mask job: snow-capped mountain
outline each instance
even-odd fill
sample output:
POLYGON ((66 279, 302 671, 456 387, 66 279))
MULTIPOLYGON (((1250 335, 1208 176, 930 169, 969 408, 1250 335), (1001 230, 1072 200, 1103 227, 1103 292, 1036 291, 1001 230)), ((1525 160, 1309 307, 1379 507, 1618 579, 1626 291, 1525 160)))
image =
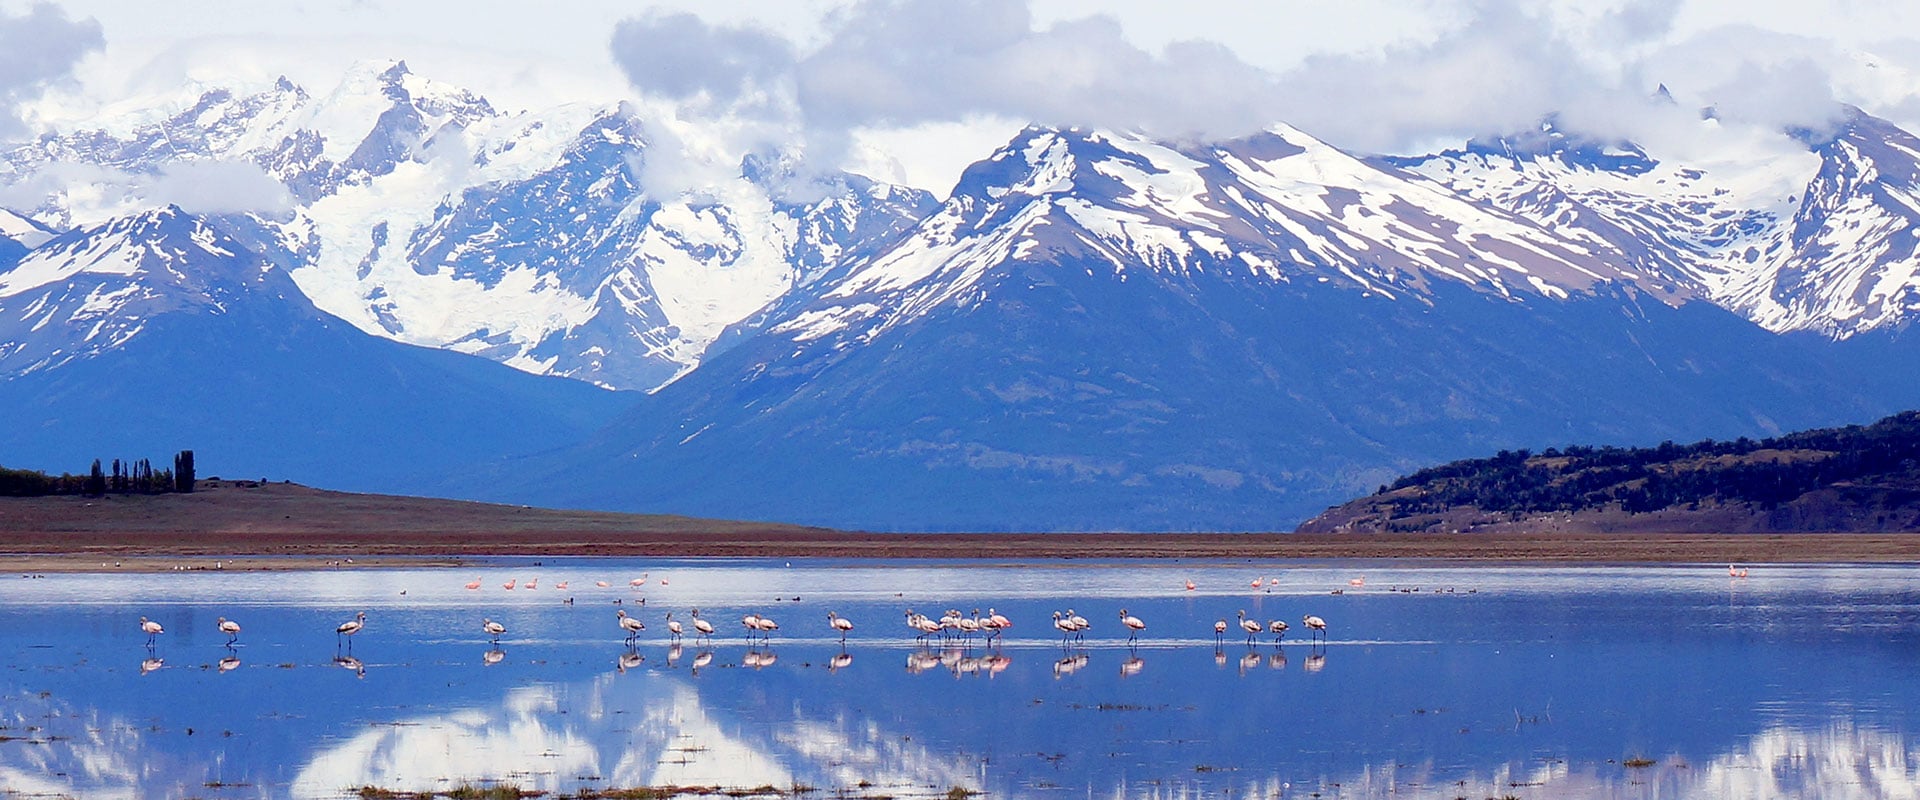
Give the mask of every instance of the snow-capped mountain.
POLYGON ((208 89, 163 114, 142 107, 94 128, 49 135, 0 153, 0 182, 46 189, 32 217, 59 226, 88 225, 142 211, 191 181, 230 180, 254 194, 273 188, 284 194, 276 208, 223 209, 212 221, 280 265, 320 308, 371 333, 404 342, 477 354, 535 373, 562 375, 620 388, 654 388, 697 364, 717 334, 761 306, 803 285, 829 263, 859 252, 911 225, 932 202, 926 193, 844 175, 810 187, 817 200, 788 202, 784 174, 757 161, 744 164, 737 178, 695 194, 653 198, 641 190, 635 174, 648 160, 647 134, 633 109, 620 104, 505 112, 470 92, 423 78, 397 63, 365 67, 319 98, 284 79, 258 92, 208 89))
POLYGON ((1604 144, 1564 134, 1548 122, 1541 130, 1425 157, 1378 160, 1433 180, 1464 196, 1532 220, 1734 311, 1775 332, 1809 331, 1837 340, 1868 332, 1898 333, 1920 316, 1920 139, 1885 121, 1852 108, 1836 131, 1803 134, 1809 151, 1800 155, 1741 159, 1738 154, 1706 163, 1661 162, 1630 144, 1604 144))
POLYGON ((365 334, 314 307, 284 271, 207 220, 170 206, 70 231, 43 242, 10 270, 0 271, 0 404, 10 423, 0 428, 0 457, 10 466, 76 471, 91 457, 150 457, 184 448, 198 449, 216 469, 256 476, 267 474, 344 488, 413 490, 501 453, 537 451, 584 435, 627 400, 580 382, 534 376, 470 357, 405 345, 365 334))
POLYGON ((1705 434, 1740 436, 1830 415, 1846 418, 1889 405, 1896 388, 1859 377, 1814 341, 1772 335, 1670 280, 1588 254, 1598 248, 1497 208, 1467 202, 1418 176, 1345 156, 1294 131, 1223 145, 1178 148, 1099 132, 1032 129, 967 172, 948 201, 890 248, 832 272, 808 295, 774 306, 741 327, 742 342, 646 400, 588 443, 528 468, 539 500, 880 528, 1272 528, 1385 480, 1397 464, 1428 463, 1443 454, 1566 441, 1651 441, 1705 434))
POLYGON ((965 171, 947 200, 853 175, 812 176, 779 152, 746 157, 724 180, 668 196, 649 193, 653 134, 637 108, 619 103, 509 111, 391 63, 361 69, 324 94, 281 81, 255 90, 198 87, 171 102, 121 107, 97 123, 0 150, 0 184, 27 202, 0 219, 0 406, 53 417, 13 446, 26 453, 95 441, 48 398, 166 394, 174 381, 252 388, 196 398, 164 436, 258 438, 286 451, 297 433, 332 445, 395 442, 475 462, 556 447, 497 481, 454 480, 440 492, 511 500, 885 528, 1268 528, 1288 524, 1410 468, 1499 448, 1753 435, 1870 419, 1920 401, 1920 353, 1894 337, 1914 316, 1920 141, 1865 114, 1788 155, 1729 150, 1691 161, 1563 134, 1551 120, 1537 130, 1418 158, 1359 158, 1285 125, 1229 142, 1171 142, 1109 131, 1031 127, 965 171), (580 382, 657 392, 629 402, 580 382), (449 451, 437 440, 514 429, 449 451), (272 428, 231 426, 249 412, 272 428))

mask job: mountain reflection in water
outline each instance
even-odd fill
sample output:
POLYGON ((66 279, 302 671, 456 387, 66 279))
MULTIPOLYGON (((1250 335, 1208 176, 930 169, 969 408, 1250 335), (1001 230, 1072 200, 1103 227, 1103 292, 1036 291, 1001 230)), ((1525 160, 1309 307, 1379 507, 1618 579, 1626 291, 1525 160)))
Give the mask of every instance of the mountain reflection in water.
MULTIPOLYGON (((797 787, 904 798, 939 797, 958 786, 1004 797, 1205 797, 1920 798, 1914 743, 1920 640, 1920 569, 1875 567, 1770 568, 1734 585, 1699 568, 1391 569, 1366 564, 1369 587, 1350 586, 1351 565, 1260 567, 1286 580, 1249 592, 1244 566, 1011 567, 650 561, 643 566, 674 581, 646 593, 648 618, 697 605, 717 619, 772 605, 742 601, 735 580, 782 585, 782 619, 825 619, 828 608, 858 623, 845 647, 831 628, 790 622, 769 642, 668 643, 663 634, 624 646, 612 607, 458 589, 473 576, 425 570, 387 572, 309 601, 256 602, 251 583, 149 576, 55 576, 23 589, 0 582, 0 648, 14 656, 0 676, 0 790, 27 795, 345 797, 362 785, 419 793, 493 781, 546 792, 655 786, 797 787), (920 645, 898 621, 901 607, 943 607, 990 602, 1017 623, 1000 646, 920 645), (1213 622, 1244 608, 1264 618, 1325 615, 1329 643, 1215 642, 1213 622), (1084 644, 1064 645, 1044 621, 1069 605, 1097 622, 1084 644), (364 607, 371 621, 350 655, 335 652, 333 624, 364 607), (1131 646, 1110 619, 1123 603, 1156 633, 1131 646), (481 635, 457 636, 485 613, 517 636, 496 646, 481 635), (230 649, 211 623, 215 613, 247 621, 248 641, 230 649), (162 619, 170 636, 149 652, 128 619, 162 619), (1474 592, 1411 592, 1430 585, 1470 585, 1474 592)), ((537 571, 543 583, 590 586, 603 574, 630 611, 641 563, 579 560, 537 571)))

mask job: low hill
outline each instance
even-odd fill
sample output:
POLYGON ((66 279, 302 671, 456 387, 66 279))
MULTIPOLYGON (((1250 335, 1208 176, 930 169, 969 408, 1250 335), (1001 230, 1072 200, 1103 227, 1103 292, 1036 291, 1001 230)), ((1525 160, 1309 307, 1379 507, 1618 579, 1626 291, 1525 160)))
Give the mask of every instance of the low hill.
POLYGON ((1597 532, 1679 532, 1920 531, 1920 412, 1909 411, 1868 425, 1806 431, 1763 440, 1704 441, 1683 446, 1669 442, 1653 448, 1571 447, 1540 452, 1502 451, 1493 457, 1458 461, 1412 473, 1370 495, 1330 509, 1300 526, 1299 532, 1460 532, 1464 531, 1597 532))

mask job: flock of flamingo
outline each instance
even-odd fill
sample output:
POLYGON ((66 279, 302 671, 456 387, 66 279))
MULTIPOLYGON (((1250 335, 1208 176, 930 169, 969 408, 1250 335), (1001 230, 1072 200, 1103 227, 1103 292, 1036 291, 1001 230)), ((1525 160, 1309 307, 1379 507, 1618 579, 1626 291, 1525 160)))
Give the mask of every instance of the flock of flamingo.
MULTIPOLYGON (((1015 623, 992 607, 984 615, 976 608, 970 616, 953 607, 937 619, 907 608, 904 623, 922 644, 936 637, 946 646, 971 646, 977 636, 990 645, 996 644, 1015 623)), ((697 640, 710 642, 717 630, 711 621, 702 617, 700 609, 691 608, 685 624, 668 611, 663 621, 670 641, 677 644, 690 632, 697 640)), ((1063 648, 1082 641, 1093 623, 1071 609, 1052 612, 1052 626, 1061 633, 1063 648)), ((771 616, 750 612, 739 619, 747 644, 768 643, 781 626, 771 616)), ((1238 627, 1247 634, 1247 644, 1253 646, 1261 633, 1271 634, 1278 645, 1289 629, 1287 621, 1276 619, 1265 623, 1249 618, 1243 609, 1238 614, 1238 627)), ((623 608, 616 610, 615 621, 627 645, 634 645, 647 628, 646 623, 623 608)), ((350 653, 352 638, 367 625, 366 612, 361 612, 336 626, 336 645, 344 644, 350 653)), ((1119 624, 1128 632, 1128 644, 1136 644, 1148 624, 1123 607, 1118 613, 1119 624)), ((831 611, 826 614, 827 628, 838 635, 842 647, 855 626, 852 620, 831 611)), ((143 616, 138 620, 150 651, 165 630, 161 623, 143 616)), ((238 622, 221 617, 216 619, 216 629, 227 636, 226 647, 234 647, 243 629, 238 622)), ((495 645, 507 631, 505 624, 483 616, 479 629, 495 645)), ((1322 617, 1309 614, 1301 622, 1317 640, 1325 637, 1328 625, 1322 617)), ((1230 625, 1224 617, 1212 624, 1216 642, 1223 642, 1230 625)), ((644 577, 631 582, 637 588, 645 582, 644 577)), ((477 590, 478 579, 465 588, 477 590)), ((504 587, 512 590, 516 581, 509 581, 504 587)), ((557 585, 565 589, 566 580, 557 585)))

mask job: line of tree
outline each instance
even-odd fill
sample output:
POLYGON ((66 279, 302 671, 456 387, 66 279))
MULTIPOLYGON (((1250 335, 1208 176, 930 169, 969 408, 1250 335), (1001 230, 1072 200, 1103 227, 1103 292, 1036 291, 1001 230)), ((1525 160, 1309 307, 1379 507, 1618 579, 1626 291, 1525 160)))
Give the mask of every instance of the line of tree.
POLYGON ((155 470, 149 460, 113 460, 109 468, 96 458, 85 475, 66 473, 57 476, 42 472, 30 470, 0 468, 0 496, 22 497, 56 495, 103 496, 109 494, 138 494, 185 493, 192 492, 194 479, 193 452, 189 450, 176 454, 173 468, 155 470))
POLYGON ((1381 489, 1382 496, 1415 486, 1420 491, 1374 499, 1391 508, 1389 518, 1401 518, 1464 506, 1516 515, 1572 511, 1616 505, 1631 514, 1706 503, 1748 503, 1769 510, 1816 490, 1842 483, 1891 483, 1920 488, 1920 412, 1905 412, 1868 425, 1800 432, 1762 440, 1705 441, 1684 445, 1667 442, 1651 448, 1571 447, 1532 453, 1526 450, 1502 451, 1490 458, 1459 461, 1412 473, 1381 489))

